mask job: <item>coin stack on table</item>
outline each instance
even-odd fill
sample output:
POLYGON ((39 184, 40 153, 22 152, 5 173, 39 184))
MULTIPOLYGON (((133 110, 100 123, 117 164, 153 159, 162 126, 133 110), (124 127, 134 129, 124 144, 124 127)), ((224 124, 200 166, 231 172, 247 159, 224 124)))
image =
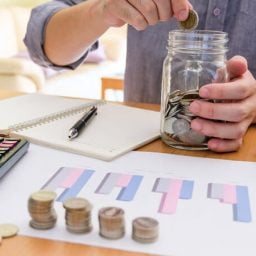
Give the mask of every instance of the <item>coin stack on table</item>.
POLYGON ((82 198, 76 197, 78 198, 71 198, 64 201, 63 206, 66 210, 65 215, 66 227, 69 232, 76 233, 87 233, 91 231, 92 229, 91 218, 91 214, 92 206, 89 201, 83 198, 82 198))
POLYGON ((98 214, 99 222, 100 232, 99 232, 102 237, 110 239, 118 239, 123 237, 125 233, 125 226, 124 213, 123 209, 115 207, 106 207, 100 209, 98 214))
POLYGON ((56 211, 55 210, 53 206, 53 203, 56 197, 57 196, 55 192, 51 191, 40 190, 40 191, 34 193, 29 197, 28 204, 28 210, 32 219, 30 221, 30 226, 36 229, 50 229, 54 227, 56 223, 57 219, 56 211))
POLYGON ((136 241, 140 243, 151 243, 155 242, 158 238, 159 229, 159 225, 158 221, 152 218, 148 217, 139 217, 135 219, 134 219, 132 223, 132 238, 136 241))

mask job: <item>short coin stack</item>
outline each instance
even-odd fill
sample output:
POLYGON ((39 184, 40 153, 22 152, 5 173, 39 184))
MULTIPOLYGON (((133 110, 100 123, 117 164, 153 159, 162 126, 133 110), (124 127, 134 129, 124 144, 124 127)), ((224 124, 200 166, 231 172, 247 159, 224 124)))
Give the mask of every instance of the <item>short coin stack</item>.
POLYGON ((54 227, 56 223, 57 219, 57 216, 54 208, 53 207, 53 203, 56 197, 56 193, 52 191, 40 190, 40 191, 33 193, 30 197, 28 201, 28 210, 32 219, 30 222, 30 226, 36 229, 49 229, 54 227))
POLYGON ((64 201, 63 206, 66 210, 65 217, 66 223, 66 227, 69 232, 76 233, 87 233, 91 231, 92 230, 91 219, 91 211, 92 207, 88 200, 82 198, 76 197, 78 198, 71 198, 64 201))
POLYGON ((142 243, 151 243, 156 241, 158 237, 159 224, 158 221, 152 218, 146 217, 139 217, 135 219, 134 219, 132 223, 132 238, 136 241, 142 243))
POLYGON ((113 207, 106 207, 100 209, 98 214, 100 231, 100 235, 105 238, 112 239, 118 239, 123 237, 125 233, 125 229, 124 212, 121 208, 113 207))

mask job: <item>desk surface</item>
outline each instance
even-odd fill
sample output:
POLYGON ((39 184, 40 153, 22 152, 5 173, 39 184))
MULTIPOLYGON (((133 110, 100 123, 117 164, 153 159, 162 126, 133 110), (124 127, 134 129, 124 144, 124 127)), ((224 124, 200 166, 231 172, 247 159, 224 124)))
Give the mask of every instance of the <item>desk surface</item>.
MULTIPOLYGON (((147 254, 142 254, 102 248, 69 243, 65 242, 60 242, 22 236, 16 236, 16 237, 5 239, 0 247, 1 255, 16 256, 16 255, 23 256, 41 256, 45 255, 56 256, 68 256, 72 255, 79 256, 134 256, 142 256, 147 254)), ((230 153, 221 154, 208 151, 191 151, 179 150, 171 148, 162 143, 161 140, 157 140, 137 150, 142 151, 168 153, 183 155, 203 157, 223 159, 233 160, 256 161, 256 150, 255 146, 256 136, 256 126, 251 126, 244 139, 243 145, 239 151, 230 153)), ((141 104, 127 104, 132 106, 145 108, 155 110, 159 110, 159 106, 155 105, 141 104)))

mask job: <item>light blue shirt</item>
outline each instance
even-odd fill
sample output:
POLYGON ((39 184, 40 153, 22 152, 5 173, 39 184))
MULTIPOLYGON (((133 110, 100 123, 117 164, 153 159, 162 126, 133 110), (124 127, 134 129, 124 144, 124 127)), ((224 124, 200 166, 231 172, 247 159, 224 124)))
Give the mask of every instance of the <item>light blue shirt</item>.
MULTIPOLYGON (((162 72, 162 67, 163 61, 167 53, 166 49, 169 30, 180 28, 175 19, 170 20, 172 21, 159 23, 158 25, 152 26, 143 31, 137 31, 131 27, 128 28, 128 34, 127 53, 125 77, 125 100, 152 103, 160 103, 162 72)), ((198 12, 200 21, 197 29, 210 30, 216 30, 228 32, 229 38, 229 47, 228 58, 237 55, 243 55, 248 61, 250 71, 256 76, 256 0, 190 0, 194 8, 198 12)), ((82 0, 55 0, 35 8, 32 12, 26 36, 25 41, 33 60, 40 65, 56 68, 46 57, 43 50, 45 26, 53 14, 62 9, 82 2, 82 0)), ((83 62, 86 57, 87 52, 83 57, 71 65, 66 67, 74 69, 83 62)), ((92 49, 98 46, 93 45, 92 49)))

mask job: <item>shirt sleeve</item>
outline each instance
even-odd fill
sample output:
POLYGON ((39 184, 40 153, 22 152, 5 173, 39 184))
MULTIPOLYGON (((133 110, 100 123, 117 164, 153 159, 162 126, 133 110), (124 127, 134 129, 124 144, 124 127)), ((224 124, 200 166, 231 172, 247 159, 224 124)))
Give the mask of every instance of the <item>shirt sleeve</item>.
POLYGON ((98 49, 98 42, 94 43, 88 50, 80 59, 73 63, 65 66, 59 66, 51 62, 47 57, 44 51, 44 47, 43 47, 45 39, 45 29, 47 24, 53 15, 57 12, 63 9, 83 1, 76 0, 75 2, 71 0, 56 0, 40 5, 32 9, 31 15, 28 23, 27 30, 24 40, 24 42, 29 52, 31 59, 36 63, 42 66, 46 67, 50 67, 56 70, 63 69, 74 69, 83 63, 90 50, 98 49))

